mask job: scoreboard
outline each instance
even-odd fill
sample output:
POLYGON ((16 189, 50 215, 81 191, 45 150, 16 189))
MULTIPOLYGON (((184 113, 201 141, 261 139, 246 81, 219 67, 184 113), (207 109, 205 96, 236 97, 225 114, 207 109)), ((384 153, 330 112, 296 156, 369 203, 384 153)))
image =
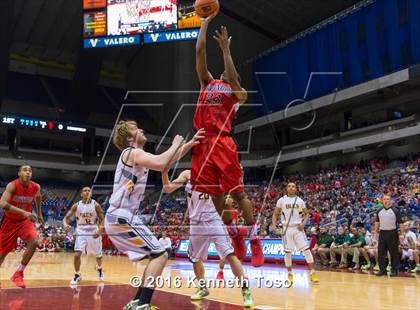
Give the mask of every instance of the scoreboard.
POLYGON ((197 40, 200 26, 200 19, 195 13, 193 0, 83 0, 83 26, 84 48, 99 48, 104 47, 137 45, 151 43, 191 40, 197 40))
POLYGON ((0 115, 0 127, 23 128, 28 128, 41 130, 53 132, 64 132, 84 135, 86 134, 93 129, 88 127, 75 125, 71 122, 59 122, 51 120, 43 119, 37 119, 29 117, 24 117, 2 114, 4 115, 0 115))

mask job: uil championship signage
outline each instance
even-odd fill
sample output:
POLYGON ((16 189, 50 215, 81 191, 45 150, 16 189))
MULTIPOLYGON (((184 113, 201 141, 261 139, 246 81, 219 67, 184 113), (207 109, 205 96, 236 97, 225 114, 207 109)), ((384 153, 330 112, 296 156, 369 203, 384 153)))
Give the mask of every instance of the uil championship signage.
MULTIPOLYGON (((275 262, 284 259, 284 252, 283 241, 280 239, 261 239, 264 257, 266 262, 275 262)), ((181 257, 187 257, 188 253, 189 239, 181 239, 177 249, 176 256, 181 257)), ((301 263, 305 263, 305 258, 302 252, 294 251, 292 255, 293 262, 301 263)), ((214 243, 210 243, 208 253, 208 257, 212 259, 219 259, 214 243)), ((251 251, 250 247, 249 240, 246 240, 247 253, 245 259, 245 260, 250 261, 251 259, 251 251)))

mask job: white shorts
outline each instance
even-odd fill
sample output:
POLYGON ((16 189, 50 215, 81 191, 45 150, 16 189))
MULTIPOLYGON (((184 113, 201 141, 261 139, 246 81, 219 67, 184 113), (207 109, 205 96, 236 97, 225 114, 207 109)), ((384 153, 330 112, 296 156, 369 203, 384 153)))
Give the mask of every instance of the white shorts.
POLYGON ((310 248, 309 247, 308 241, 304 231, 300 231, 297 227, 288 227, 285 236, 283 236, 283 245, 285 250, 291 252, 293 252, 296 247, 296 251, 303 251, 310 248))
POLYGON ((215 248, 218 254, 221 259, 234 252, 229 235, 225 226, 221 220, 214 220, 216 221, 200 222, 198 225, 190 224, 190 235, 189 240, 190 240, 188 252, 189 258, 192 262, 202 261, 206 261, 208 256, 208 251, 210 244, 210 242, 214 242, 215 248))
POLYGON ((414 260, 414 250, 412 249, 404 249, 403 248, 402 253, 401 259, 403 260, 407 258, 410 260, 414 260))
POLYGON ((165 250, 158 241, 151 231, 146 226, 138 215, 134 215, 129 211, 125 209, 116 209, 107 212, 105 218, 105 229, 107 234, 112 242, 119 251, 126 254, 131 261, 137 261, 154 254, 165 252, 165 250))
POLYGON ((95 231, 85 231, 78 229, 76 229, 75 242, 74 251, 81 252, 85 254, 93 255, 97 257, 102 257, 102 241, 101 237, 96 238, 93 238, 95 231))

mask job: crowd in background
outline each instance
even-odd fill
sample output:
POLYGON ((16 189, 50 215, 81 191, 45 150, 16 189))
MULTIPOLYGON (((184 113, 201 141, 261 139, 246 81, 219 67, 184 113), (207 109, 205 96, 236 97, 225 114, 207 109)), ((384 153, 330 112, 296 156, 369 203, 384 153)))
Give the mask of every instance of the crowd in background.
MULTIPOLYGON (((298 174, 285 176, 276 179, 270 186, 265 182, 258 184, 246 185, 246 191, 254 207, 254 215, 258 218, 259 234, 262 238, 275 238, 280 236, 274 234, 271 224, 273 212, 278 199, 285 194, 285 189, 288 182, 296 182, 299 194, 304 200, 311 216, 306 226, 307 234, 314 239, 310 246, 315 247, 317 236, 321 235, 320 227, 332 236, 337 236, 339 225, 352 236, 357 232, 370 235, 375 218, 375 210, 382 208, 381 200, 384 193, 390 194, 394 203, 399 207, 403 217, 403 221, 409 223, 409 229, 416 233, 420 232, 419 222, 420 212, 420 157, 416 156, 411 160, 390 161, 382 160, 374 160, 362 161, 355 165, 320 170, 317 174, 309 175, 298 174)), ((140 206, 140 210, 153 233, 160 237, 164 233, 171 239, 173 250, 177 247, 179 240, 183 238, 188 238, 189 226, 185 193, 182 189, 172 194, 161 196, 155 193, 155 200, 152 192, 140 206)), ((47 228, 40 233, 41 239, 40 251, 57 251, 71 249, 74 243, 72 233, 65 233, 61 227, 61 222, 65 214, 72 204, 70 197, 51 197, 44 194, 42 206, 43 213, 47 228)), ((106 236, 103 241, 105 254, 118 254, 106 236)), ((106 197, 97 198, 105 210, 108 206, 106 197)), ((368 245, 369 237, 364 240, 368 245)))

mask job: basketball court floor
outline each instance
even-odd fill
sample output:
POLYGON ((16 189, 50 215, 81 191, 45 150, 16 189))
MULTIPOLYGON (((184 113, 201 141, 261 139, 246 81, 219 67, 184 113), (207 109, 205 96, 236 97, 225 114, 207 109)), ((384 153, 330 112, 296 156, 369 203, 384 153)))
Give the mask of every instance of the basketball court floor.
MULTIPOLYGON (((0 271, 0 279, 2 286, 0 290, 0 309, 121 309, 134 295, 136 289, 130 285, 131 277, 142 274, 145 262, 131 263, 125 256, 104 256, 105 282, 101 284, 96 277, 94 257, 83 257, 81 270, 83 280, 77 288, 70 288, 69 282, 73 274, 73 253, 36 253, 30 265, 25 272, 27 289, 17 288, 8 280, 15 270, 22 254, 13 254, 7 257, 0 271)), ((250 277, 255 301, 255 309, 415 309, 419 309, 420 301, 420 277, 379 278, 371 274, 328 271, 318 271, 320 282, 317 286, 310 283, 308 275, 303 267, 296 267, 294 271, 294 282, 292 288, 266 287, 273 285, 275 279, 286 279, 287 274, 283 265, 267 264, 260 268, 245 265, 246 274, 250 277)), ((161 309, 175 309, 179 310, 190 309, 242 309, 241 304, 242 300, 240 290, 236 288, 218 288, 210 290, 210 296, 201 303, 193 304, 190 300, 190 296, 194 291, 194 287, 188 288, 188 279, 193 277, 192 265, 189 260, 171 260, 164 271, 163 279, 171 279, 171 289, 167 284, 156 292, 152 302, 161 309), (181 287, 174 287, 177 276, 182 278, 181 287)), ((206 278, 215 279, 218 271, 217 261, 206 263, 206 278)), ((228 266, 225 271, 225 279, 234 279, 228 266)))

